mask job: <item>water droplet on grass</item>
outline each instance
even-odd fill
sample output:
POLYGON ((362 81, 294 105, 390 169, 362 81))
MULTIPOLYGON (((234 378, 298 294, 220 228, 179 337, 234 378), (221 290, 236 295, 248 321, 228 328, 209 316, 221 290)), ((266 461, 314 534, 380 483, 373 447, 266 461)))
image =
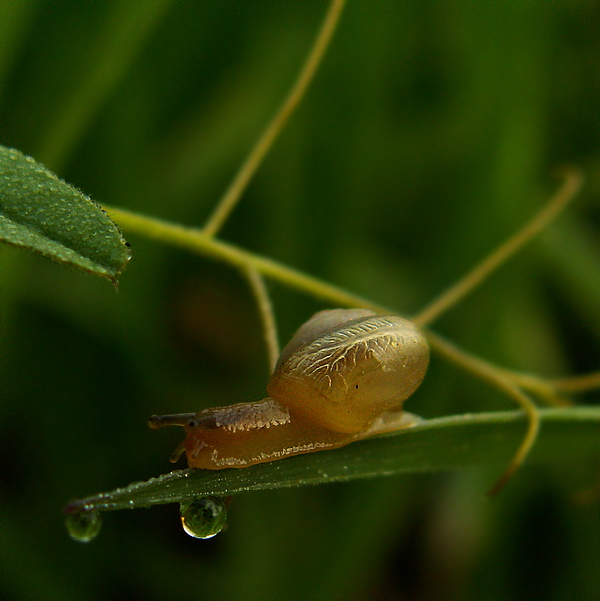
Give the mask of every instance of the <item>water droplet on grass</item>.
POLYGON ((101 528, 102 520, 100 512, 96 510, 84 510, 72 513, 66 518, 66 527, 69 534, 74 540, 81 542, 89 542, 98 536, 101 528))
POLYGON ((191 503, 181 504, 181 520, 184 531, 189 535, 195 538, 206 539, 213 537, 223 530, 226 525, 227 517, 227 506, 225 501, 218 497, 211 496, 193 500, 191 503))

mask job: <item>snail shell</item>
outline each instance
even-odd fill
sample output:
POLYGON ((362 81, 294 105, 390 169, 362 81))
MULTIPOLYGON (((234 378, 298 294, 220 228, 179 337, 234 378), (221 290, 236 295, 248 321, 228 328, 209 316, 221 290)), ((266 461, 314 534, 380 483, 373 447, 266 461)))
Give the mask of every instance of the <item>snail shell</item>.
POLYGON ((322 426, 339 432, 354 433, 365 430, 382 411, 401 408, 403 401, 415 391, 423 380, 429 361, 428 347, 424 337, 410 321, 396 316, 378 315, 370 311, 335 309, 318 313, 302 326, 282 352, 274 373, 270 378, 267 388, 268 396, 322 426))
POLYGON ((267 386, 268 397, 261 401, 203 410, 196 414, 151 417, 150 425, 155 428, 165 425, 181 425, 187 430, 187 437, 171 459, 176 460, 185 450, 190 467, 217 469, 228 467, 241 467, 323 449, 338 447, 375 434, 405 428, 415 424, 418 418, 402 410, 403 403, 418 387, 426 374, 429 358, 427 342, 422 334, 411 321, 392 315, 379 315, 363 309, 334 309, 317 313, 301 327, 283 350, 267 386))

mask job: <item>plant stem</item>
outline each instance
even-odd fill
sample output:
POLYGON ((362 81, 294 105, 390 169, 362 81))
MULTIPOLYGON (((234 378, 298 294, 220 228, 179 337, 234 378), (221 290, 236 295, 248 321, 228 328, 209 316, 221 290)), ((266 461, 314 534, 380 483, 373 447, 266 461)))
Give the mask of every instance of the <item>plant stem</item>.
MULTIPOLYGON (((263 276, 267 276, 291 287, 328 301, 337 306, 368 308, 378 313, 395 314, 399 312, 308 275, 273 260, 250 252, 246 250, 207 236, 200 230, 169 223, 153 218, 123 210, 104 206, 106 212, 125 230, 168 244, 186 249, 196 253, 215 258, 238 268, 243 272, 253 269, 263 276)), ((550 404, 561 406, 566 405, 552 392, 581 392, 600 387, 600 372, 558 380, 550 380, 527 374, 523 374, 488 364, 515 384, 539 395, 550 404)), ((425 333, 432 349, 443 353, 450 361, 472 372, 469 367, 476 358, 454 345, 444 344, 442 349, 441 338, 426 328, 425 333)))
POLYGON ((329 301, 338 306, 357 307, 367 308, 382 313, 390 313, 390 310, 366 299, 265 257, 250 252, 246 250, 210 237, 200 230, 166 222, 124 210, 104 206, 108 214, 124 230, 137 233, 152 239, 215 258, 243 270, 251 267, 264 276, 268 276, 289 286, 329 301))
POLYGON ((480 284, 490 275, 551 222, 577 193, 581 186, 583 179, 582 173, 574 168, 570 168, 565 171, 565 181, 554 196, 530 221, 479 263, 469 272, 419 312, 412 320, 419 326, 425 326, 430 324, 448 310, 454 306, 480 284))
POLYGON ((583 392, 594 389, 600 388, 600 371, 596 371, 588 374, 550 381, 550 384, 557 390, 567 393, 572 393, 583 392))
POLYGON ((467 371, 477 375, 503 391, 515 401, 526 413, 528 417, 528 426, 525 436, 505 471, 488 492, 489 497, 498 494, 512 476, 523 463, 530 451, 539 433, 540 421, 540 415, 538 409, 530 397, 522 392, 506 374, 495 366, 485 361, 461 351, 449 342, 435 334, 428 332, 428 342, 442 355, 463 367, 467 371))
POLYGON ((203 229, 203 233, 208 237, 212 237, 216 235, 236 205, 252 177, 258 168, 277 137, 304 96, 309 85, 313 78, 331 40, 337 25, 346 0, 332 0, 322 25, 311 48, 303 66, 286 98, 265 129, 250 152, 214 210, 203 229))
POLYGON ((243 272, 247 279, 257 303, 262 323, 262 327, 267 353, 269 364, 269 374, 273 373, 280 353, 277 332, 276 322, 274 312, 268 291, 263 278, 259 271, 252 266, 248 266, 243 272))

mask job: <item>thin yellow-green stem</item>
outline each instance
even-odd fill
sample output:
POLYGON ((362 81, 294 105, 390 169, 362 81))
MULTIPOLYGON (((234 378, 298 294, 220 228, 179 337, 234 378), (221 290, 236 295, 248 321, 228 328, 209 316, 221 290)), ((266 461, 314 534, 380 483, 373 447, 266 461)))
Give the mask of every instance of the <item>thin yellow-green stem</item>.
POLYGON ((221 228, 239 200, 243 192, 282 129, 301 101, 327 49, 337 25, 346 0, 332 0, 322 25, 297 78, 284 101, 267 126, 250 152, 209 218, 203 230, 204 234, 209 237, 215 236, 221 228))
POLYGON ((240 269, 254 268, 262 275, 276 280, 291 287, 328 301, 338 306, 357 307, 367 308, 380 313, 389 313, 390 310, 371 301, 270 259, 208 236, 200 230, 166 222, 153 218, 123 210, 110 207, 104 207, 108 214, 123 230, 136 233, 149 238, 207 256, 215 258, 240 269))
POLYGON ((581 186, 583 179, 582 173, 578 170, 571 168, 565 171, 565 181, 548 203, 523 227, 497 248, 474 268, 419 312, 412 320, 419 326, 425 326, 430 324, 448 310, 454 306, 487 278, 501 265, 506 261, 550 223, 577 193, 581 186))
POLYGON ((556 407, 566 407, 574 405, 571 401, 559 395, 559 391, 550 380, 539 377, 535 375, 518 372, 502 368, 495 366, 500 371, 517 386, 529 392, 534 395, 545 404, 556 407))
POLYGON ((252 293, 255 298, 261 319, 264 340, 266 347, 270 373, 274 371, 279 355, 279 347, 275 317, 272 304, 264 279, 258 270, 252 266, 248 266, 243 272, 249 283, 252 293))
MULTIPOLYGON (((192 252, 220 260, 244 271, 251 268, 261 274, 293 288, 327 301, 337 306, 358 307, 370 309, 379 313, 398 313, 394 310, 308 275, 270 259, 216 239, 209 238, 200 230, 181 226, 124 210, 110 207, 105 207, 110 217, 114 219, 122 229, 167 244, 186 249, 192 252)), ((505 377, 520 386, 544 397, 551 396, 554 391, 569 392, 582 392, 600 386, 600 372, 571 378, 556 380, 549 380, 504 369, 493 365, 494 370, 502 371, 505 377)), ((445 347, 445 356, 451 361, 468 369, 471 362, 462 360, 466 353, 453 344, 450 348, 445 347)), ((424 332, 428 338, 433 350, 438 350, 438 337, 428 330, 424 332)))
POLYGON ((578 393, 600 388, 600 371, 591 373, 562 379, 550 380, 550 385, 556 390, 567 393, 578 393))
POLYGON ((582 393, 600 388, 600 371, 592 372, 585 374, 576 375, 564 378, 545 378, 532 374, 514 371, 497 366, 493 367, 501 372, 516 385, 532 393, 548 405, 559 407, 566 407, 574 405, 570 400, 559 395, 562 394, 569 394, 582 393))
POLYGON ((532 399, 525 394, 500 370, 488 363, 457 348, 452 344, 436 334, 428 331, 428 340, 432 347, 439 353, 468 371, 479 376, 483 380, 487 381, 506 393, 510 397, 525 411, 528 417, 528 426, 524 438, 505 471, 488 492, 489 497, 498 494, 512 476, 522 465, 534 444, 539 432, 540 422, 539 411, 532 399))

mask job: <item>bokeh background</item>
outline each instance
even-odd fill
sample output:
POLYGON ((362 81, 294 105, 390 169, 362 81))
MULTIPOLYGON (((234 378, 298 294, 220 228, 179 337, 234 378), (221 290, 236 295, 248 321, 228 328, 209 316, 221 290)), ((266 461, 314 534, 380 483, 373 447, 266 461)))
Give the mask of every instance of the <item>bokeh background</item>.
MULTIPOLYGON (((482 495, 497 474, 485 471, 389 478, 350 484, 240 495, 233 504, 228 531, 209 541, 192 540, 180 529, 177 506, 107 514, 100 537, 85 547, 67 538, 60 509, 69 500, 169 471, 168 455, 181 438, 180 431, 149 431, 146 417, 262 398, 268 373, 255 304, 242 278, 230 267, 131 235, 133 258, 116 289, 85 274, 6 247, 0 248, 0 596, 4 599, 134 600, 343 599, 597 599, 600 593, 598 504, 581 494, 598 479, 598 458, 574 465, 564 448, 564 463, 523 469, 492 503, 482 495)), ((415 312, 527 219, 555 189, 554 170, 566 162, 582 166, 587 186, 565 216, 435 326, 464 348, 505 365, 556 376, 598 368, 600 345, 600 110, 600 3, 585 0, 474 2, 350 0, 334 41, 308 95, 261 168, 222 233, 222 238, 330 281, 407 314, 415 312)), ((188 225, 201 225, 293 80, 324 14, 326 2, 134 1, 1 0, 0 5, 0 142, 29 154, 99 201, 188 225)), ((434 357, 426 383, 410 402, 410 410, 425 416, 513 408, 501 395, 434 357)), ((322 303, 274 283, 270 285, 283 341, 322 303)), ((599 402, 592 393, 579 401, 599 402)))

